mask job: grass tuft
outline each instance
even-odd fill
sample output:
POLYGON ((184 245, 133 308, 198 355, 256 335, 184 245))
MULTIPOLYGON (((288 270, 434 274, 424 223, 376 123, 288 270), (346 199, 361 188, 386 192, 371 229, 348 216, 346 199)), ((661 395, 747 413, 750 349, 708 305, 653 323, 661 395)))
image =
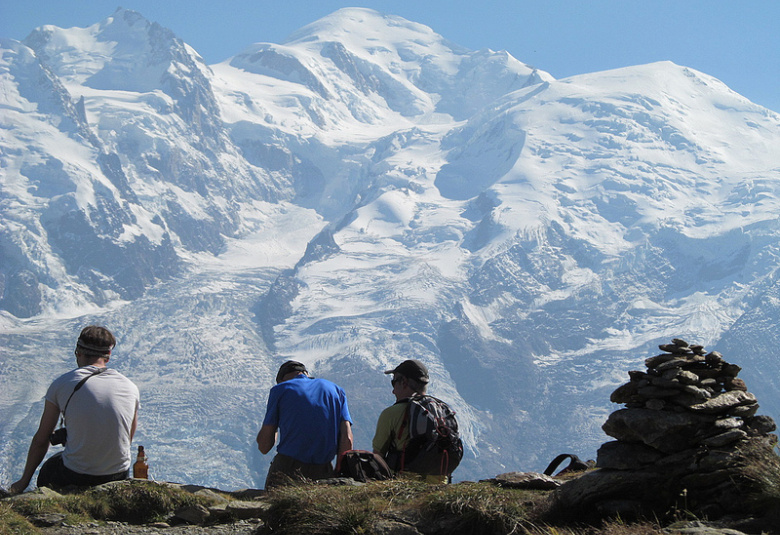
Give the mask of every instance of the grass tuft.
POLYGON ((0 535, 31 535, 40 533, 40 531, 34 526, 22 515, 13 510, 10 504, 5 502, 0 502, 0 535))
POLYGON ((265 524, 263 533, 359 534, 373 533, 380 522, 394 522, 404 524, 426 524, 425 532, 434 533, 460 533, 491 534, 528 533, 531 523, 532 512, 544 498, 545 493, 501 488, 489 483, 465 483, 435 486, 409 480, 390 480, 352 487, 296 484, 276 489, 266 497, 270 507, 264 518, 265 524))
POLYGON ((754 512, 780 511, 780 456, 775 452, 778 444, 771 445, 759 442, 755 442, 750 444, 741 452, 744 464, 740 468, 740 472, 747 483, 744 493, 744 497, 747 507, 754 512))
POLYGON ((138 524, 163 520, 172 515, 175 510, 184 506, 191 506, 201 502, 196 496, 179 488, 142 481, 133 480, 125 484, 112 486, 102 489, 93 489, 85 493, 84 497, 89 503, 90 512, 94 518, 119 521, 138 524))
POLYGON ((505 489, 491 484, 477 483, 462 483, 457 485, 443 486, 428 495, 425 499, 422 508, 423 513, 433 516, 454 515, 458 520, 458 526, 463 533, 486 534, 495 534, 523 533, 532 526, 533 511, 538 506, 540 499, 547 493, 515 489, 505 489))
POLYGON ((268 497, 268 501, 271 506, 264 518, 266 532, 288 534, 299 533, 322 534, 351 534, 370 533, 374 521, 387 511, 391 504, 397 506, 406 503, 416 495, 409 486, 401 485, 396 481, 370 483, 363 486, 336 486, 301 484, 289 485, 275 489, 268 497))
POLYGON ((49 513, 64 514, 68 524, 76 524, 96 520, 108 520, 139 524, 165 520, 171 516, 178 508, 197 504, 212 505, 208 499, 199 497, 177 487, 147 481, 132 480, 96 487, 79 493, 67 494, 57 498, 26 499, 6 502, 15 513, 28 518, 36 515, 49 513))

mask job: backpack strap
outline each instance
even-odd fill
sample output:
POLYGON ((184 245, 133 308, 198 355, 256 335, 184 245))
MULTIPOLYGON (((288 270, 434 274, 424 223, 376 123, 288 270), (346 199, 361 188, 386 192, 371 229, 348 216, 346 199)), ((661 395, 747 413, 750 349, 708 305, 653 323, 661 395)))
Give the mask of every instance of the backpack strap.
MULTIPOLYGON (((409 419, 410 403, 411 398, 407 398, 409 399, 403 401, 408 405, 404 413, 401 425, 400 426, 396 438, 400 438, 403 434, 409 424, 409 419)), ((399 466, 399 472, 403 472, 405 468, 405 459, 406 449, 408 445, 409 441, 407 441, 400 453, 399 466)))
POLYGON ((448 474, 449 460, 449 451, 443 448, 442 452, 442 456, 440 466, 440 474, 443 475, 448 474))
MULTIPOLYGON (((403 414, 403 418, 400 426, 394 438, 399 439, 403 434, 409 425, 409 414, 412 400, 423 398, 424 394, 416 395, 398 401, 394 404, 406 404, 407 406, 403 414)), ((403 472, 405 468, 406 454, 406 450, 409 444, 409 440, 404 447, 399 453, 398 472, 403 472)))

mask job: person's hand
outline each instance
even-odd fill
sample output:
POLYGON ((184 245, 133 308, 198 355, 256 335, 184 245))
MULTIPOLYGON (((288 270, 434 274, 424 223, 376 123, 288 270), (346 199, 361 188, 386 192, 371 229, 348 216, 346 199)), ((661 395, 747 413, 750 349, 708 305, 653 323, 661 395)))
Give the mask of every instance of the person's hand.
POLYGON ((12 484, 9 490, 11 495, 22 493, 26 489, 30 482, 25 483, 25 482, 21 480, 12 484))

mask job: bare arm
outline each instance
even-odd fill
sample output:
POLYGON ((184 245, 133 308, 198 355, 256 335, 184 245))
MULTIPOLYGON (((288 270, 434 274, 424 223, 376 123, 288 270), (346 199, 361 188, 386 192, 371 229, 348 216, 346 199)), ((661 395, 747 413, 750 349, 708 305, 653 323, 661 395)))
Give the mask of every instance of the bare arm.
POLYGON ((256 439, 258 447, 262 454, 267 454, 273 447, 276 441, 277 433, 277 427, 272 425, 263 425, 258 434, 256 439))
POLYGON ((23 474, 21 479, 11 485, 10 490, 12 494, 23 492, 29 485, 35 471, 43 460, 49 448, 49 438, 56 426, 59 415, 59 410, 57 406, 46 400, 38 429, 33 437, 29 448, 26 462, 23 474))
POLYGON ((340 424, 339 431, 339 438, 338 453, 339 455, 346 451, 353 449, 353 435, 350 421, 342 420, 340 424))
POLYGON ((137 429, 138 417, 138 409, 136 408, 131 426, 130 433, 130 442, 132 442, 135 433, 137 429))

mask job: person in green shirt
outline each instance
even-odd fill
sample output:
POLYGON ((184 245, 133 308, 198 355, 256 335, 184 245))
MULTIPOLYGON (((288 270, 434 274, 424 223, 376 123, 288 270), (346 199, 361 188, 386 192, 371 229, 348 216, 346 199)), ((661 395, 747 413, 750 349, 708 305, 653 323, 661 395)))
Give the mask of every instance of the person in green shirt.
MULTIPOLYGON (((429 378, 428 370, 421 361, 413 359, 404 361, 395 368, 384 372, 386 374, 392 374, 392 391, 396 399, 396 403, 382 411, 378 420, 375 435, 372 442, 373 451, 383 457, 394 472, 399 472, 403 467, 403 453, 410 439, 408 426, 405 418, 408 411, 409 399, 414 396, 426 394, 429 378)), ((431 475, 417 474, 407 471, 403 471, 402 476, 426 481, 430 483, 446 483, 449 479, 447 475, 431 475)))

